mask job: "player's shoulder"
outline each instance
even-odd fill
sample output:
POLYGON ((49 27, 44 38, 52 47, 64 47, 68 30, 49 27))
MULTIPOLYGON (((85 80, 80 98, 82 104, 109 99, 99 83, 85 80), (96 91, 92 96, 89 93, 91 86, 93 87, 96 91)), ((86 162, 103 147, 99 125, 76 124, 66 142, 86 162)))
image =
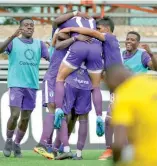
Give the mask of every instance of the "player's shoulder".
POLYGON ((117 38, 116 35, 109 33, 105 33, 105 41, 112 42, 117 42, 117 45, 119 43, 117 38))
POLYGON ((141 54, 146 53, 147 53, 145 49, 141 48, 138 48, 137 51, 143 53, 141 54))

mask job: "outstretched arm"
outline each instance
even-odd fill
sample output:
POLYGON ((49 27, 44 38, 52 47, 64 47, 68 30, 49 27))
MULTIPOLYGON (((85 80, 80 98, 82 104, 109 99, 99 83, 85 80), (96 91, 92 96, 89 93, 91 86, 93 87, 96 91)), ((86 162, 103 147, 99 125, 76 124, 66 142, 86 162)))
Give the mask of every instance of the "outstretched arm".
POLYGON ((75 12, 72 12, 64 14, 58 17, 54 20, 52 24, 54 28, 57 28, 58 26, 59 25, 66 21, 75 16, 75 14, 78 14, 76 12, 78 11, 75 12))
POLYGON ((59 25, 72 18, 73 17, 77 16, 85 18, 91 18, 85 13, 84 13, 77 11, 72 11, 74 12, 67 13, 60 16, 56 18, 53 22, 53 27, 55 28, 59 25))
POLYGON ((60 31, 61 32, 67 33, 72 32, 76 32, 80 34, 87 35, 98 39, 102 41, 105 41, 105 36, 104 38, 105 35, 104 34, 92 29, 79 27, 69 27, 71 28, 66 28, 60 31))

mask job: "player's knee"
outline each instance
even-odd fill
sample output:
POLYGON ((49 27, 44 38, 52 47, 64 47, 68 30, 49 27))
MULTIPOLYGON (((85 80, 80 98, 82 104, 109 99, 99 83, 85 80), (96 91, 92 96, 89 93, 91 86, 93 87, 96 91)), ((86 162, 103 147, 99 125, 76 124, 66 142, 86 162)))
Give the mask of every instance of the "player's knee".
POLYGON ((79 120, 87 120, 88 118, 88 114, 84 114, 86 115, 81 115, 79 116, 79 120))
POLYGON ((30 117, 31 116, 26 116, 28 117, 22 117, 20 120, 21 124, 23 124, 27 125, 29 121, 30 117))
POLYGON ((10 118, 12 121, 16 122, 17 121, 19 117, 19 113, 13 113, 10 118))
POLYGON ((31 112, 26 114, 21 116, 20 121, 23 123, 28 123, 29 120, 31 115, 31 112))

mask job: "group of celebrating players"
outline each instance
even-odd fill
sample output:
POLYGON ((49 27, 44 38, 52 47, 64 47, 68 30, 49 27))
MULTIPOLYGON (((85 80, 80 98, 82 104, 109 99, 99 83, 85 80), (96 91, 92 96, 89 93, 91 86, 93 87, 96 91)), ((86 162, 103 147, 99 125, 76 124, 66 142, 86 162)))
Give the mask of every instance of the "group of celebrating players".
MULTIPOLYGON (((24 136, 27 129, 28 123, 32 112, 35 107, 36 97, 36 93, 39 88, 39 67, 40 59, 43 58, 50 61, 48 69, 44 77, 42 85, 42 91, 43 107, 47 107, 49 111, 43 121, 43 129, 40 141, 34 149, 34 151, 43 156, 50 159, 61 160, 69 158, 76 160, 82 160, 82 151, 84 147, 88 131, 88 114, 91 110, 91 97, 95 108, 97 118, 96 121, 96 135, 103 136, 105 131, 106 146, 106 150, 99 158, 99 160, 105 160, 113 156, 113 158, 116 163, 121 159, 120 155, 124 146, 129 143, 135 145, 131 141, 131 137, 125 129, 134 131, 134 136, 138 139, 138 134, 134 130, 142 129, 142 121, 138 125, 135 119, 143 113, 147 117, 146 111, 140 112, 149 101, 148 96, 155 95, 155 83, 146 76, 141 75, 133 77, 132 73, 146 73, 148 69, 157 70, 157 60, 147 45, 143 45, 143 49, 139 49, 140 40, 140 36, 137 32, 133 31, 128 32, 126 39, 126 50, 121 54, 119 43, 117 39, 113 34, 114 30, 114 23, 111 18, 105 17, 97 21, 81 12, 77 11, 72 11, 60 16, 53 21, 52 44, 54 48, 52 55, 49 56, 48 50, 44 42, 32 38, 34 31, 34 21, 30 18, 25 18, 21 20, 19 29, 10 37, 5 41, 0 44, 0 52, 6 51, 9 56, 8 80, 9 96, 9 104, 11 112, 7 125, 7 138, 3 152, 4 156, 9 157, 13 151, 15 157, 22 157, 20 143, 24 136), (100 87, 101 80, 107 85, 111 94, 111 99, 105 122, 103 122, 102 113, 102 97, 100 87), (76 154, 72 154, 68 140, 78 118, 79 120, 79 127, 76 154), (57 132, 56 138, 54 143, 51 142, 55 128, 57 132), (132 109, 140 110, 139 115, 132 114, 132 109), (152 89, 150 93, 143 93, 150 85, 152 89), (139 94, 133 89, 138 85, 139 94), (114 145, 111 141, 114 132, 114 145), (138 81, 145 81, 141 86, 138 81), (20 115, 20 120, 17 126, 17 121, 20 115), (13 140, 13 134, 16 134, 14 142, 13 140), (143 102, 147 99, 147 103, 143 102), (139 104, 135 104, 138 100, 139 104), (20 39, 18 36, 21 34, 20 39), (145 97, 145 100, 141 100, 145 97)), ((155 101, 151 112, 155 115, 155 109, 156 103, 155 101)), ((137 155, 142 156, 140 147, 137 155)), ((154 162, 153 157, 147 159, 154 162)), ((153 124, 157 124, 155 119, 153 124)))

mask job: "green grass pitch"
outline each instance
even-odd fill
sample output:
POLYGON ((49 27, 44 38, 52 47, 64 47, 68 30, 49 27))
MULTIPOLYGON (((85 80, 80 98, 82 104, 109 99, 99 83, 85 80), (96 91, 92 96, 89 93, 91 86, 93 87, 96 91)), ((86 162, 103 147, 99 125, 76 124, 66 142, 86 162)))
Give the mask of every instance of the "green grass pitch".
POLYGON ((0 153, 0 166, 111 166, 111 160, 101 161, 99 161, 97 160, 100 155, 101 155, 102 151, 98 150, 86 150, 83 152, 83 156, 84 160, 79 161, 67 160, 58 161, 52 160, 48 160, 32 151, 23 151, 23 158, 17 159, 12 156, 9 158, 5 158, 1 152, 0 153))

